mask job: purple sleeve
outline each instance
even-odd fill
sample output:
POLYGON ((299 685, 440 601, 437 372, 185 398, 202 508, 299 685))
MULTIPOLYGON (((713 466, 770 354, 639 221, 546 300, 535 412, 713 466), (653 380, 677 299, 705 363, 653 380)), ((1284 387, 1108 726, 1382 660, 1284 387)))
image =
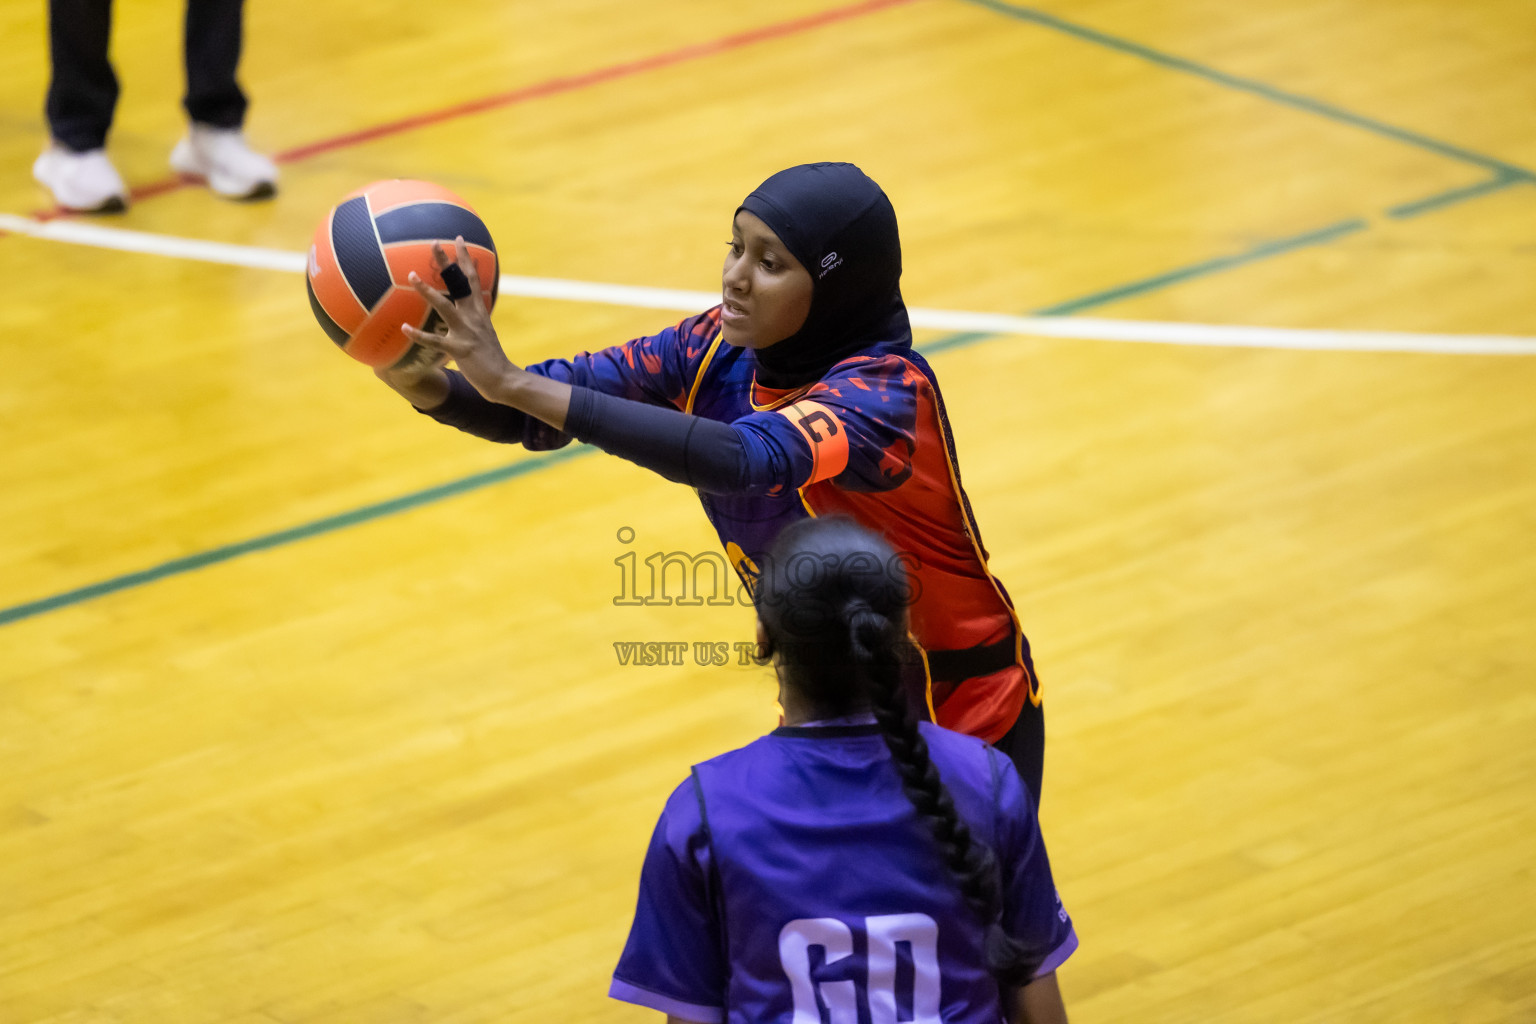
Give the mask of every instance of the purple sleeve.
POLYGON ((1064 908, 1053 881, 1045 847, 1039 828, 1034 803, 1011 761, 990 747, 987 752, 992 764, 998 820, 998 857, 1004 892, 1003 929, 1011 936, 1041 953, 1044 959, 1035 976, 1053 972, 1077 949, 1078 941, 1070 918, 1064 908))
POLYGON ((712 896, 709 845, 691 778, 673 792, 654 832, 643 865, 634 920, 626 945, 613 975, 610 996, 704 1024, 715 1024, 724 1018, 728 972, 720 926, 712 896))
POLYGON ((592 353, 581 353, 570 359, 555 359, 528 366, 530 372, 620 398, 679 409, 683 407, 710 343, 718 332, 719 315, 717 308, 689 318, 654 335, 639 338, 592 353))
MULTIPOLYGON (((551 359, 525 367, 529 372, 605 394, 653 405, 682 407, 711 340, 718 331, 718 308, 686 319, 658 333, 592 353, 580 353, 569 359, 551 359)), ((497 443, 520 443, 531 450, 547 450, 566 446, 572 437, 518 411, 486 400, 457 372, 449 372, 450 391, 446 401, 424 414, 442 423, 497 443)))

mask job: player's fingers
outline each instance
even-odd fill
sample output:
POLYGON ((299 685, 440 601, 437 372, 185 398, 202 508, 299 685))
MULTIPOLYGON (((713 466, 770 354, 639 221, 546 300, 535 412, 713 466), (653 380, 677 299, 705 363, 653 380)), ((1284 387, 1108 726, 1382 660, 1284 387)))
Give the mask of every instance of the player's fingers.
POLYGON ((374 367, 374 373, 378 378, 393 387, 402 384, 409 385, 446 366, 450 357, 444 352, 426 349, 427 355, 416 360, 405 357, 394 365, 374 367))
MULTIPOLYGON (((450 257, 440 242, 434 241, 431 248, 434 264, 443 283, 449 300, 457 304, 475 294, 477 290, 457 261, 457 257, 450 257)), ((473 271, 473 264, 471 260, 467 264, 473 271)))
POLYGON ((475 289, 460 266, 456 264, 450 264, 441 269, 440 274, 446 288, 448 298, 456 304, 475 295, 475 289))
POLYGON ((482 288, 477 266, 470 253, 464 239, 462 235, 455 238, 455 248, 458 264, 467 279, 473 295, 480 295, 482 288))
MULTIPOLYGON (((452 358, 443 350, 441 344, 443 336, 430 332, 425 332, 406 324, 401 324, 401 333, 409 340, 418 343, 430 354, 410 363, 409 370, 414 373, 421 374, 443 366, 452 358)), ((399 367, 386 365, 382 367, 376 367, 376 372, 387 373, 394 371, 399 367)))
POLYGON ((401 323, 401 332, 409 339, 426 347, 435 353, 442 351, 440 344, 445 336, 423 331, 409 324, 401 323))
POLYGON ((408 324, 402 323, 401 328, 402 334, 435 354, 434 359, 443 361, 466 353, 467 347, 461 342, 447 335, 423 331, 408 324))
POLYGON ((408 277, 409 282, 415 289, 442 318, 451 325, 457 325, 456 308, 452 302, 444 295, 426 284, 416 272, 412 271, 408 277))

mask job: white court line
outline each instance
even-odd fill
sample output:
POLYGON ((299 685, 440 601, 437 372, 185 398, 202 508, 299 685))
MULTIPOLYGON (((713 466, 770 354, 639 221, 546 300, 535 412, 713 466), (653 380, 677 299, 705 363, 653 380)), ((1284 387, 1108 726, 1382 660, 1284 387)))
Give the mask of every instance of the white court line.
MULTIPOLYGON (((1036 317, 911 307, 909 313, 913 327, 951 331, 1141 343, 1331 351, 1395 352, 1473 355, 1536 355, 1536 337, 1302 329, 1101 319, 1072 316, 1036 317)), ((306 268, 306 254, 127 230, 70 220, 39 221, 0 213, 0 230, 53 241, 221 264, 298 273, 306 268)), ((694 312, 718 303, 718 292, 689 291, 560 279, 502 275, 499 292, 522 297, 694 312)))

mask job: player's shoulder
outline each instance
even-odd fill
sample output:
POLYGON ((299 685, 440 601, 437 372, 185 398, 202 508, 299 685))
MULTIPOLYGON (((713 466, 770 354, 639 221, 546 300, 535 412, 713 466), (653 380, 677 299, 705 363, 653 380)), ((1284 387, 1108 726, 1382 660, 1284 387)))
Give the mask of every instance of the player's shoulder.
POLYGON ((891 350, 887 349, 874 349, 861 352, 841 360, 830 367, 824 379, 852 376, 887 377, 898 377, 919 371, 921 364, 919 355, 910 349, 891 350))
POLYGON ((919 728, 929 748, 931 757, 945 779, 946 785, 952 785, 958 780, 963 780, 965 784, 984 792, 990 792, 995 784, 995 776, 1000 767, 997 762, 1005 760, 995 749, 979 738, 957 732, 929 722, 921 722, 919 728))
POLYGON ((702 312, 684 318, 662 328, 654 333, 634 338, 629 344, 642 346, 655 350, 663 348, 689 351, 689 355, 699 355, 720 334, 720 307, 716 306, 702 312))
POLYGON ((919 729, 930 748, 944 751, 945 755, 961 760, 983 764, 988 756, 989 745, 984 741, 976 737, 949 729, 932 722, 924 721, 919 723, 919 729))
POLYGON ((909 350, 895 351, 877 351, 851 356, 833 365, 807 392, 807 397, 825 396, 848 399, 895 392, 914 393, 922 388, 929 379, 917 354, 909 350))
POLYGON ((721 306, 717 305, 700 313, 684 318, 668 329, 676 338, 684 343, 697 346, 706 345, 720 334, 721 306))
POLYGON ((668 798, 664 813, 669 833, 682 834, 698 831, 703 827, 709 797, 738 792, 751 784, 751 778, 762 771, 765 760, 773 760, 776 756, 770 736, 764 736, 742 747, 722 753, 693 765, 688 776, 679 783, 668 798))
POLYGON ((679 851, 695 845, 704 832, 704 818, 696 776, 692 772, 673 789, 664 806, 658 825, 658 830, 668 846, 679 851))
POLYGON ((693 766, 692 777, 706 776, 712 778, 722 778, 735 777, 751 771, 765 759, 774 756, 772 736, 768 734, 742 746, 714 756, 693 766))

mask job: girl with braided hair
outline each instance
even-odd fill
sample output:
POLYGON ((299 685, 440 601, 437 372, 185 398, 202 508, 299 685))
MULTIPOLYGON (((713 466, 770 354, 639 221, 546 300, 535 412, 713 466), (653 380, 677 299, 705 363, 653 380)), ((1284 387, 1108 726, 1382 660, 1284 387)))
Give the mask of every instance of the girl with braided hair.
POLYGON ((1055 970, 1078 945, 1073 926, 1056 893, 1032 800, 1010 760, 982 741, 918 720, 901 683, 904 665, 913 656, 906 630, 913 583, 892 547, 848 518, 801 520, 783 530, 763 562, 756 597, 760 654, 777 669, 784 725, 750 745, 698 765, 667 802, 646 855, 632 931, 613 977, 610 996, 667 1012, 670 1021, 913 1024, 1066 1021, 1055 970))

